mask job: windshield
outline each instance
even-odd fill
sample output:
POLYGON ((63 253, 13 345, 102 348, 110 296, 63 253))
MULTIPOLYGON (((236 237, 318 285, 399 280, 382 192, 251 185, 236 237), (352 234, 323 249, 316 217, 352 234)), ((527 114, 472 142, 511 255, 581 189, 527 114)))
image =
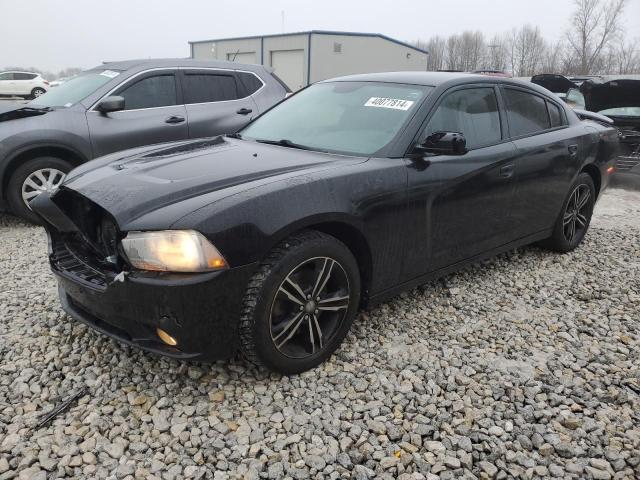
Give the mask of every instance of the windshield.
POLYGON ((361 155, 372 155, 390 143, 418 107, 420 101, 433 87, 375 82, 329 82, 314 85, 298 93, 258 118, 241 132, 243 138, 278 143, 285 146, 305 147, 314 150, 361 155))
POLYGON ((80 74, 69 79, 60 85, 50 89, 47 93, 35 99, 29 103, 29 106, 38 107, 69 107, 84 99, 105 84, 120 74, 120 72, 112 70, 91 70, 80 74))
POLYGON ((634 107, 630 106, 628 107, 624 107, 612 108, 600 111, 599 113, 603 115, 616 116, 624 116, 635 117, 640 116, 640 106, 634 107))

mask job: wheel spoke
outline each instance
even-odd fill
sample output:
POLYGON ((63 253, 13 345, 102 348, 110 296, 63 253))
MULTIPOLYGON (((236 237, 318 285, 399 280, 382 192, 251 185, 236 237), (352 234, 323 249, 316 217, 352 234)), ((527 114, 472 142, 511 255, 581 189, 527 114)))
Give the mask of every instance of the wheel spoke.
POLYGON ((579 224, 583 227, 586 227, 587 223, 587 220, 585 216, 581 214, 577 214, 576 219, 579 224))
POLYGON ((292 336, 296 333, 304 318, 304 312, 299 312, 293 319, 288 322, 283 329, 277 336, 273 338, 274 343, 276 344, 277 348, 281 348, 286 342, 290 340, 292 336), (286 338, 284 338, 279 344, 278 342, 283 335, 287 334, 286 338))
POLYGON ((38 196, 42 193, 41 191, 37 190, 30 190, 32 191, 24 192, 22 196, 24 200, 29 201, 38 196))
POLYGON ((317 315, 312 315, 313 323, 315 327, 317 335, 320 350, 321 349, 323 348, 323 336, 322 331, 318 322, 318 320, 317 315))
POLYGON ((295 303, 301 306, 304 305, 304 300, 301 300, 297 299, 294 293, 292 293, 284 287, 284 283, 278 290, 279 292, 284 293, 285 296, 294 303, 295 303))
POLYGON ((312 297, 316 298, 325 287, 331 275, 332 270, 335 263, 332 259, 325 258, 320 272, 317 278, 316 282, 312 291, 312 297))
POLYGON ((580 199, 577 205, 577 210, 579 211, 583 209, 587 204, 590 198, 590 193, 587 189, 586 192, 580 199))
POLYGON ((335 297, 323 299, 318 302, 318 310, 323 311, 336 311, 348 308, 349 302, 349 296, 338 296, 340 297, 335 297))
POLYGON ((290 275, 288 276, 284 282, 290 284, 298 295, 298 299, 302 302, 306 301, 306 297, 304 292, 298 283, 292 280, 290 275))
POLYGON ((573 214, 568 212, 566 212, 564 216, 563 223, 566 226, 573 218, 573 214))
POLYGON ((41 191, 43 191, 43 188, 35 182, 34 182, 32 178, 28 178, 24 183, 23 188, 28 187, 34 190, 41 191))

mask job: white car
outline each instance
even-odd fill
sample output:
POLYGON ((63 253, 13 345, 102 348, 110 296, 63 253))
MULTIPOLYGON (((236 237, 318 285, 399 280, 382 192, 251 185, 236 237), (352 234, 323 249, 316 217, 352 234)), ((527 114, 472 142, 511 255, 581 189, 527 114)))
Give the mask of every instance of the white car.
POLYGON ((12 71, 0 72, 0 96, 17 96, 27 98, 33 98, 38 97, 47 92, 49 88, 49 82, 43 78, 40 74, 32 72, 12 71))

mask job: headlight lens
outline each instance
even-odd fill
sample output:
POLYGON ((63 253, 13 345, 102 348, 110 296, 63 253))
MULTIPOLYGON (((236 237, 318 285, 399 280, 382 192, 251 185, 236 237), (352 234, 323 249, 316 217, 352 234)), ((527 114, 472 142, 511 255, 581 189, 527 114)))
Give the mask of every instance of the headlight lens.
POLYGON ((158 271, 185 272, 197 272, 217 270, 228 268, 227 263, 218 250, 199 232, 191 230, 167 230, 165 231, 129 232, 122 242, 123 249, 131 265, 139 269, 158 271))

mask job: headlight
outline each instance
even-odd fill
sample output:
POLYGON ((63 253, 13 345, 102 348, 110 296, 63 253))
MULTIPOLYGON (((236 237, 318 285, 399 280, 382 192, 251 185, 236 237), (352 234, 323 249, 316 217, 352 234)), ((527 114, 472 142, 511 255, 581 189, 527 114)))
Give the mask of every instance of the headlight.
POLYGON ((216 270, 228 268, 227 263, 218 250, 199 232, 191 230, 167 230, 165 231, 129 232, 122 242, 123 249, 131 265, 139 269, 159 271, 184 272, 198 272, 216 270))

